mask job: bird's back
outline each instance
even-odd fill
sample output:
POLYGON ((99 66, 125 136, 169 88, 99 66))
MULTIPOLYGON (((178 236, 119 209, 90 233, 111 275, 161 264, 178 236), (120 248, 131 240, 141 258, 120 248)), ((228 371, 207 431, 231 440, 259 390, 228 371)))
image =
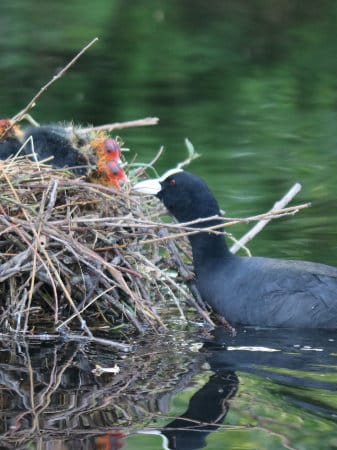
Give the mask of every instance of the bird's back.
POLYGON ((284 260, 258 257, 244 257, 232 256, 227 262, 215 263, 213 268, 200 273, 197 278, 197 284, 203 299, 230 322, 261 326, 290 327, 302 327, 307 328, 314 327, 337 328, 337 269, 326 265, 309 262, 284 260))
POLYGON ((80 166, 85 166, 88 162, 77 148, 74 148, 69 140, 69 136, 65 129, 56 125, 54 126, 42 126, 29 129, 25 134, 25 139, 32 137, 32 142, 27 143, 25 150, 26 154, 35 154, 38 160, 43 160, 53 156, 53 158, 50 163, 57 168, 72 167, 74 172, 79 175, 82 175, 86 173, 86 169, 80 166))
POLYGON ((0 159, 3 160, 15 155, 19 150, 21 146, 21 144, 18 140, 13 138, 11 138, 0 141, 0 159))

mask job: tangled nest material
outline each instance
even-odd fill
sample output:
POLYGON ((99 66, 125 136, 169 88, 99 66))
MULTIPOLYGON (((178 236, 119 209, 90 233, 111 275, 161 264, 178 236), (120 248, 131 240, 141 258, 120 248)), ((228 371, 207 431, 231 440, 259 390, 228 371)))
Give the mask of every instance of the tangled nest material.
POLYGON ((173 298, 182 315, 179 299, 190 295, 167 271, 170 260, 170 250, 165 240, 158 240, 158 234, 165 225, 148 219, 158 214, 160 206, 156 200, 139 201, 138 197, 130 195, 130 186, 126 185, 122 191, 106 186, 86 182, 65 170, 55 170, 40 162, 33 162, 22 157, 0 161, 0 247, 0 288, 1 306, 0 325, 2 330, 37 331, 83 330, 90 334, 93 329, 120 330, 126 332, 133 330, 142 331, 147 327, 155 329, 165 326, 156 308, 167 297, 173 298))
MULTIPOLYGON (((17 157, 0 162, 0 250, 0 331, 64 333, 82 331, 91 339, 94 331, 118 332, 119 337, 129 335, 134 331, 141 332, 149 328, 153 330, 165 329, 168 321, 163 319, 171 305, 175 305, 175 311, 170 316, 184 318, 184 299, 193 306, 208 323, 213 323, 194 286, 192 274, 179 255, 183 255, 185 261, 190 262, 191 258, 186 236, 200 231, 195 224, 207 219, 202 219, 186 224, 175 224, 163 222, 157 219, 164 211, 157 199, 143 199, 131 194, 132 175, 120 191, 112 187, 87 182, 64 169, 56 170, 41 162, 35 162, 23 157, 17 157), (193 295, 187 288, 187 283, 193 295)), ((218 233, 216 228, 229 226, 238 223, 275 218, 295 213, 309 204, 281 209, 277 208, 265 214, 245 219, 222 218, 224 222, 206 231, 218 233)))
MULTIPOLYGON (((168 299, 175 305, 180 317, 185 317, 179 300, 186 299, 195 307, 203 318, 213 324, 191 280, 191 274, 181 259, 177 250, 191 260, 185 237, 190 233, 198 232, 195 222, 192 229, 182 225, 171 226, 170 235, 167 240, 166 224, 156 220, 161 208, 156 200, 140 201, 130 194, 130 185, 125 185, 123 191, 74 178, 74 174, 65 170, 56 170, 45 164, 17 156, 0 162, 0 331, 22 333, 32 332, 67 333, 81 329, 91 339, 95 330, 121 331, 128 334, 131 330, 141 332, 147 327, 156 330, 165 326, 158 309, 168 299), (186 290, 186 284, 181 283, 167 270, 176 268, 183 279, 189 282, 195 301, 186 290)), ((62 69, 45 84, 30 101, 11 121, 11 127, 1 130, 0 139, 24 118, 29 118, 29 112, 43 93, 57 80, 96 42, 97 37, 90 42, 62 69)), ((133 126, 155 125, 159 118, 147 118, 130 122, 110 124, 81 130, 85 133, 107 131, 133 126)), ((244 221, 260 220, 265 223, 272 218, 295 213, 306 205, 275 211, 272 216, 266 214, 246 219, 224 219, 224 227, 244 221)), ((193 146, 186 141, 189 157, 181 167, 196 157, 193 146)))

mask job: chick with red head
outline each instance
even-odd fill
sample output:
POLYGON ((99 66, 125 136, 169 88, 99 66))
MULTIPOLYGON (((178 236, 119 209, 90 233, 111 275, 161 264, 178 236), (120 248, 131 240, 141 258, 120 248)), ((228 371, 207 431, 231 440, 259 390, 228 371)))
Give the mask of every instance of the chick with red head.
POLYGON ((92 141, 90 145, 92 147, 96 157, 96 170, 94 170, 90 177, 91 181, 97 182, 101 184, 113 186, 119 190, 120 190, 120 181, 126 181, 127 177, 122 166, 120 146, 116 140, 103 135, 98 137, 92 141))

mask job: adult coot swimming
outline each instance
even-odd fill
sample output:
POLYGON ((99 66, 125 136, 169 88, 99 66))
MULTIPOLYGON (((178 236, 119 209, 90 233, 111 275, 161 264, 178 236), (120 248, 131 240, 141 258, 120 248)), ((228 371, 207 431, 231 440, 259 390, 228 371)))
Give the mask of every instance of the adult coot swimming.
MULTIPOLYGON (((276 327, 329 328, 337 328, 337 268, 312 262, 296 261, 258 257, 243 257, 234 255, 229 251, 224 236, 208 232, 202 232, 189 236, 192 249, 196 283, 203 300, 233 324, 276 327)), ((187 222, 220 214, 218 203, 204 181, 198 177, 185 171, 175 171, 171 170, 158 179, 145 180, 135 185, 134 190, 141 193, 155 195, 161 200, 172 215, 180 222, 187 222)), ((193 226, 203 228, 215 225, 218 221, 214 219, 193 226)))

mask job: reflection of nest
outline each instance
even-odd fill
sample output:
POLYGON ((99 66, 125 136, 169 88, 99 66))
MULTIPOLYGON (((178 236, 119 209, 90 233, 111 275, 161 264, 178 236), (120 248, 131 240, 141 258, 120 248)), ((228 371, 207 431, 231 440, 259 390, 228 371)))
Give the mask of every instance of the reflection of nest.
POLYGON ((1 414, 0 419, 0 434, 2 444, 25 443, 39 435, 45 440, 70 437, 73 439, 106 433, 118 427, 142 427, 159 414, 167 411, 169 398, 177 387, 182 388, 196 371, 202 361, 191 364, 191 356, 175 347, 176 343, 168 341, 166 336, 165 342, 159 338, 151 343, 144 342, 139 353, 119 362, 120 374, 105 374, 99 377, 94 376, 92 370, 98 362, 101 366, 112 366, 117 362, 109 349, 93 346, 86 352, 77 344, 71 343, 52 346, 48 343, 2 343, 0 349, 0 383, 2 387, 0 397, 1 414))
POLYGON ((27 331, 34 327, 35 331, 60 329, 61 325, 77 329, 82 328, 89 334, 93 327, 110 330, 121 325, 130 325, 139 332, 146 326, 156 329, 163 324, 153 304, 168 294, 176 300, 177 305, 184 291, 163 269, 168 267, 169 246, 166 241, 156 241, 161 225, 148 221, 150 204, 154 214, 157 203, 138 202, 137 198, 108 187, 89 183, 76 178, 68 172, 52 170, 47 166, 20 158, 0 162, 0 249, 0 295, 2 299, 0 321, 3 330, 27 331))

